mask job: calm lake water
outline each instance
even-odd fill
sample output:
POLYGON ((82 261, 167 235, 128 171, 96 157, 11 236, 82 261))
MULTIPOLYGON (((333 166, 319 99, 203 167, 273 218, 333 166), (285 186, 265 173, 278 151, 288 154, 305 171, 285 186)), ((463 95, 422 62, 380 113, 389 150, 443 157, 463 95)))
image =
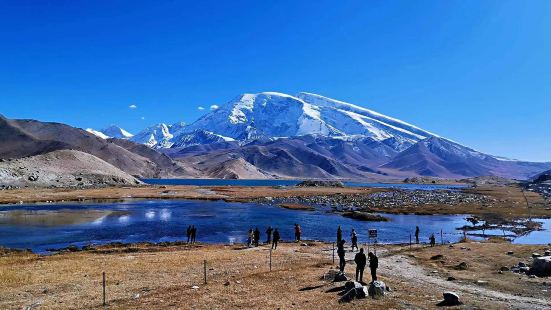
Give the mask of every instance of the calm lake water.
MULTIPOLYGON (((231 179, 143 179, 142 181, 149 184, 162 185, 184 185, 207 186, 294 186, 303 181, 301 180, 280 180, 266 179, 262 180, 242 179, 237 180, 231 179)), ((448 189, 452 190, 466 187, 466 185, 425 184, 388 183, 376 183, 354 182, 343 182, 345 186, 356 187, 394 188, 413 190, 441 190, 448 189)))
MULTIPOLYGON (((427 242, 430 234, 434 232, 439 243, 442 228, 445 241, 458 241, 462 235, 455 228, 468 224, 461 215, 439 215, 431 216, 409 215, 384 215, 390 218, 391 222, 363 222, 328 213, 324 210, 310 211, 289 210, 274 206, 251 203, 229 203, 221 201, 153 200, 150 201, 134 201, 123 203, 93 203, 32 205, 23 205, 4 207, 0 212, 0 245, 12 248, 29 248, 36 252, 43 253, 50 248, 59 248, 73 245, 102 244, 112 242, 138 242, 143 241, 156 242, 184 240, 186 227, 193 223, 198 229, 198 241, 212 243, 236 243, 245 242, 248 229, 258 226, 262 233, 262 241, 266 238, 264 232, 269 225, 279 228, 283 240, 291 240, 293 236, 293 224, 299 222, 303 231, 303 238, 327 241, 334 241, 337 225, 341 225, 347 238, 352 228, 357 230, 361 244, 366 242, 368 228, 378 229, 379 236, 378 241, 384 243, 408 242, 417 224, 421 229, 421 241, 427 242)), ((537 240, 549 239, 549 232, 537 232, 537 240)))

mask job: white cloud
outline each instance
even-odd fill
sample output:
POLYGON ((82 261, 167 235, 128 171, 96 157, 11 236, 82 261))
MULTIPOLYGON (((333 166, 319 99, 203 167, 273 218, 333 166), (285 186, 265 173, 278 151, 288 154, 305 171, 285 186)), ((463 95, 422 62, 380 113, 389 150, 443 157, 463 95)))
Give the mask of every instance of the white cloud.
POLYGON ((205 108, 201 106, 200 105, 197 109, 200 111, 203 111, 205 108))
POLYGON ((210 108, 211 111, 217 110, 219 107, 218 105, 211 105, 210 108))
POLYGON ((144 118, 142 115, 141 120, 145 120, 145 116, 144 118))
POLYGON ((128 107, 131 109, 135 109, 138 107, 134 104, 132 104, 128 107))

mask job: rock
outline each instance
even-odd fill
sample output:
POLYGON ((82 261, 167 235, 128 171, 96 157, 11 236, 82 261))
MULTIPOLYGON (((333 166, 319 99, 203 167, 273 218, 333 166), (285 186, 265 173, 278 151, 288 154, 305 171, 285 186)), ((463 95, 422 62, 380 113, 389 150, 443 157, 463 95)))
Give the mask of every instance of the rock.
POLYGON ((520 267, 519 270, 521 273, 526 273, 530 271, 530 268, 526 266, 524 267, 520 267))
POLYGON ((462 262, 456 266, 455 267, 456 270, 467 270, 468 268, 468 266, 466 262, 462 262))
POLYGON ((450 275, 447 279, 447 281, 454 281, 457 279, 455 277, 451 276, 450 275))
POLYGON ((384 297, 386 289, 386 284, 382 281, 373 281, 370 285, 368 289, 368 295, 375 299, 381 298, 384 297))
POLYGON ((510 269, 508 267, 504 266, 503 265, 500 269, 500 271, 509 271, 510 269))
POLYGON ((224 284, 224 286, 229 286, 230 285, 230 281, 226 281, 224 284))
POLYGON ((345 290, 348 291, 355 288, 360 288, 364 286, 360 283, 355 281, 347 281, 345 284, 345 290))
POLYGON ((519 262, 518 265, 518 267, 526 267, 526 263, 522 262, 519 262))
POLYGON ((546 250, 544 254, 544 256, 551 256, 551 251, 550 250, 546 250))
POLYGON ((348 281, 348 279, 344 273, 342 272, 338 272, 334 277, 333 282, 339 282, 348 281))
POLYGON ((195 285, 190 288, 194 290, 200 289, 198 288, 200 287, 195 285))
POLYGON ((140 294, 138 293, 137 293, 133 295, 133 299, 139 299, 140 298, 140 294))
POLYGON ((529 271, 530 273, 539 277, 544 277, 551 276, 551 256, 546 256, 544 257, 540 257, 536 258, 535 257, 533 262, 532 267, 529 271))
POLYGON ((532 253, 532 257, 535 258, 543 256, 542 255, 538 253, 532 253))
POLYGON ((515 253, 513 251, 509 251, 508 250, 507 255, 512 255, 515 253))
POLYGON ((443 295, 444 300, 438 305, 453 306, 460 305, 461 303, 457 294, 453 292, 444 292, 443 295))
POLYGON ((432 260, 440 260, 444 258, 444 256, 440 254, 436 255, 435 255, 430 258, 432 260))
POLYGON ((478 280, 477 279, 476 284, 483 285, 488 284, 488 281, 482 280, 478 280))
POLYGON ((360 287, 356 287, 349 290, 339 299, 339 303, 347 303, 355 299, 360 299, 365 298, 368 296, 367 287, 363 286, 360 285, 360 287))
POLYGON ((38 180, 38 176, 34 175, 30 175, 28 178, 28 180, 33 182, 38 180))

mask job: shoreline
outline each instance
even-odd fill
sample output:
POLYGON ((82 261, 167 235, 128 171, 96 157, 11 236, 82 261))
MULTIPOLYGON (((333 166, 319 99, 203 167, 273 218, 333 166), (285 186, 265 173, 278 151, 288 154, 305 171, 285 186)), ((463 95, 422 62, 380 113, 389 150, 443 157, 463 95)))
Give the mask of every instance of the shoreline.
POLYGON ((539 194, 531 192, 524 192, 517 186, 482 186, 452 191, 441 190, 429 191, 404 190, 393 188, 365 187, 286 187, 278 188, 266 186, 212 186, 168 185, 149 185, 133 187, 109 187, 88 189, 68 188, 31 188, 6 190, 0 191, 0 209, 26 204, 75 203, 87 203, 118 202, 155 199, 178 200, 197 200, 254 203, 272 203, 280 206, 284 205, 291 209, 311 209, 316 205, 338 206, 343 209, 335 211, 358 211, 368 213, 431 215, 439 214, 443 215, 466 214, 489 218, 501 218, 505 220, 517 220, 525 218, 551 218, 551 204, 539 194), (528 207, 525 201, 529 201, 528 207))

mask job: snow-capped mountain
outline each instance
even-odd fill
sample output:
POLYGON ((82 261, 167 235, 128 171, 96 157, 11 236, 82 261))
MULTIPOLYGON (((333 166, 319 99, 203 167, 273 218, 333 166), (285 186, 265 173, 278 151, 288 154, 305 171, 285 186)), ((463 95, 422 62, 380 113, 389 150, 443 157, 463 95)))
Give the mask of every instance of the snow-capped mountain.
POLYGON ((173 143, 172 148, 180 148, 192 146, 197 145, 210 144, 222 142, 226 142, 235 141, 234 139, 215 134, 209 131, 203 130, 197 130, 191 133, 181 135, 173 139, 173 143))
POLYGON ((154 125, 147 128, 137 134, 130 139, 131 141, 143 144, 148 146, 152 148, 170 148, 173 144, 172 139, 173 135, 170 131, 170 126, 163 123, 158 124, 154 125))
POLYGON ((129 140, 157 149, 197 170, 195 177, 215 177, 226 173, 236 177, 270 176, 288 177, 353 178, 427 176, 456 178, 491 175, 513 178, 526 178, 551 167, 551 163, 534 163, 511 160, 481 153, 408 123, 356 105, 309 93, 300 93, 295 96, 273 92, 254 93, 239 96, 217 109, 209 112, 190 125, 179 123, 172 125, 158 124, 146 129, 129 140), (246 171, 257 171, 252 175, 239 175, 234 167, 237 162, 248 165, 246 171))
POLYGON ((86 128, 88 129, 84 129, 88 132, 95 135, 96 136, 103 139, 109 139, 110 137, 100 131, 95 130, 91 128, 86 128))
POLYGON ((133 135, 127 131, 122 128, 115 125, 112 125, 100 131, 107 136, 112 138, 123 139, 129 139, 134 136, 133 135))
POLYGON ((184 128, 181 134, 185 134, 197 130, 206 130, 241 141, 261 139, 269 139, 281 137, 291 137, 315 134, 326 136, 344 136, 359 135, 381 141, 392 139, 392 145, 398 150, 402 150, 422 139, 436 135, 404 122, 358 106, 309 93, 301 93, 296 96, 272 92, 253 94, 244 94, 227 103, 218 109, 209 113, 190 125, 184 128))

